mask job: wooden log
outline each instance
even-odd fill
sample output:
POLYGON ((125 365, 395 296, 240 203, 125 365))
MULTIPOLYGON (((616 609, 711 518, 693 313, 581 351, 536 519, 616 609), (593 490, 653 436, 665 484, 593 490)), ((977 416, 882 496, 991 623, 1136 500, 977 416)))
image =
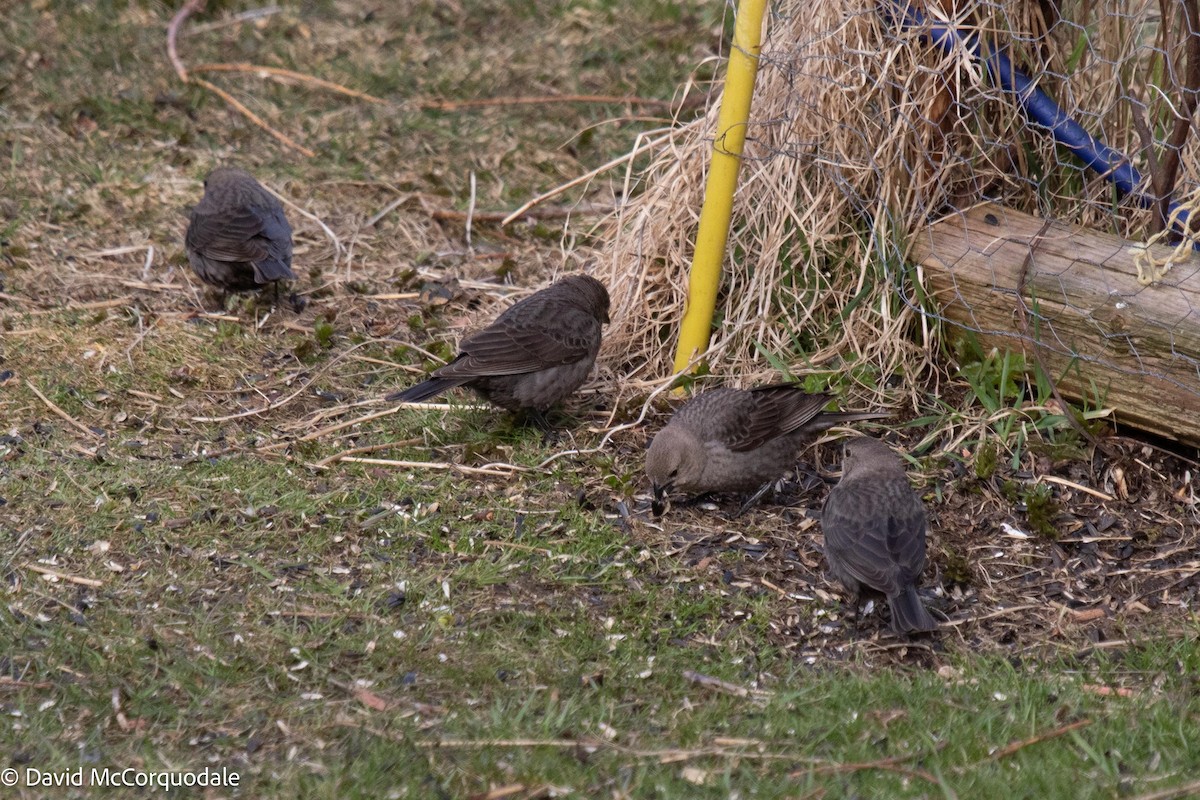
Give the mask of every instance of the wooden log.
MULTIPOLYGON (((1141 285, 1133 259, 1137 243, 1078 226, 1038 218, 994 204, 985 204, 941 220, 915 238, 912 259, 922 266, 926 290, 951 326, 974 331, 984 347, 1022 352, 1031 371, 1039 357, 1064 396, 1095 403, 1097 390, 1104 405, 1113 408, 1120 423, 1200 447, 1200 257, 1193 255, 1175 264, 1159 283, 1141 285)), ((1166 258, 1172 250, 1166 246, 1149 248, 1154 257, 1166 258)))

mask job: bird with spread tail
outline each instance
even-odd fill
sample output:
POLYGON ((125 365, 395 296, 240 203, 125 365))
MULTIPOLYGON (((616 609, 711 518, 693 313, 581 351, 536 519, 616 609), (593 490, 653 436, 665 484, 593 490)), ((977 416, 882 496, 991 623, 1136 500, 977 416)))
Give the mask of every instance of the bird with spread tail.
POLYGON ((867 436, 848 441, 844 447, 843 474, 838 484, 831 490, 823 509, 821 521, 825 542, 825 554, 832 574, 855 598, 856 605, 864 588, 886 595, 891 612, 891 629, 899 635, 936 630, 937 624, 918 595, 916 585, 925 566, 927 515, 922 501, 910 486, 902 460, 882 441, 867 436))
POLYGON ((588 275, 576 274, 562 279, 511 306, 488 326, 462 340, 457 357, 432 373, 432 377, 408 389, 388 396, 390 401, 421 402, 460 385, 474 391, 487 400, 514 413, 530 413, 536 418, 580 387, 592 369, 601 344, 602 325, 609 323, 610 296, 602 283, 588 275))
POLYGON ((209 173, 204 182, 205 192, 200 202, 192 209, 185 237, 185 248, 192 268, 203 281, 225 292, 245 292, 296 278, 291 268, 293 249, 292 231, 279 201, 248 173, 234 167, 220 167, 209 173))
POLYGON ((891 416, 887 413, 865 412, 840 413, 822 411, 832 398, 825 393, 809 394, 794 384, 783 383, 746 390, 718 388, 702 392, 680 407, 651 443, 645 459, 645 470, 652 483, 655 515, 661 513, 666 493, 675 490, 691 494, 746 491, 762 488, 791 469, 801 451, 819 433, 835 425, 891 416))

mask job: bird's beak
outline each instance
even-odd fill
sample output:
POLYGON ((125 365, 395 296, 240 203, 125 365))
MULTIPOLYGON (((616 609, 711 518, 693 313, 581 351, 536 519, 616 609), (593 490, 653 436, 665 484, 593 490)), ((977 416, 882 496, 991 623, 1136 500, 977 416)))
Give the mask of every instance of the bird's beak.
POLYGON ((653 496, 651 508, 652 514, 656 517, 660 517, 664 513, 665 507, 665 498, 666 492, 670 489, 669 485, 662 485, 655 483, 652 486, 653 496))

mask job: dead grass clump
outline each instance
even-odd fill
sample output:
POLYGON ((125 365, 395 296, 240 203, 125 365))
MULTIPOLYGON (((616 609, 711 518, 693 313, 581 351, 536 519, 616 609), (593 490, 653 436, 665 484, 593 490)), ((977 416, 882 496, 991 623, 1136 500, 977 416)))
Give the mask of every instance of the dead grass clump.
MULTIPOLYGON (((1114 200, 1114 190, 1032 124, 964 48, 946 57, 920 34, 882 16, 878 4, 784 2, 774 9, 764 46, 723 283, 709 360, 712 371, 749 384, 784 367, 795 373, 852 368, 860 393, 881 394, 871 376, 916 375, 926 368, 939 323, 936 313, 922 309, 921 275, 904 267, 910 238, 935 218, 988 197, 1019 209, 1136 236, 1152 232, 1153 214, 1129 198, 1114 200)), ((1153 89, 1154 70, 1180 62, 1183 46, 1163 32, 1152 4, 1117 13, 1086 6, 1053 12, 1048 4, 1009 0, 960 8, 957 25, 979 31, 988 49, 995 44, 1098 138, 1126 154, 1148 153, 1138 129, 1170 127, 1170 89, 1153 89)), ((631 376, 652 382, 670 372, 719 103, 703 118, 682 128, 640 177, 645 191, 621 208, 599 262, 620 314, 609 334, 609 353, 631 376)), ((1182 147, 1181 177, 1198 174, 1194 136, 1182 147)))

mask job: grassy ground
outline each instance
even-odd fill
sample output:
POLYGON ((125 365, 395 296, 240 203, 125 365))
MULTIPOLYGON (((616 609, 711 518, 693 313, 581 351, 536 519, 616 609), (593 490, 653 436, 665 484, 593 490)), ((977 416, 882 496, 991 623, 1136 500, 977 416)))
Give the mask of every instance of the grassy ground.
MULTIPOLYGON (((468 247, 463 224, 475 173, 477 211, 506 210, 629 149, 638 133, 667 123, 663 106, 582 103, 423 111, 415 101, 571 93, 669 99, 723 39, 722 7, 702 2, 347 3, 296 3, 258 21, 224 25, 247 6, 213 2, 180 42, 186 62, 245 61, 315 74, 388 100, 382 107, 249 76, 208 75, 317 156, 291 154, 202 89, 181 86, 163 55, 169 9, 155 3, 28 3, 6 11, 0 41, 0 170, 0 553, 6 608, 0 616, 0 767, 19 769, 18 797, 93 796, 97 790, 25 786, 26 770, 234 768, 244 786, 196 793, 214 797, 1184 797, 1200 769, 1194 499, 1188 462, 1124 439, 1104 462, 1045 450, 925 459, 920 472, 932 513, 930 599, 949 620, 938 639, 906 643, 887 637, 876 614, 851 626, 836 588, 824 580, 813 513, 822 495, 789 482, 779 497, 737 519, 735 502, 648 518, 639 462, 647 431, 630 430, 596 451, 606 426, 630 413, 606 408, 603 382, 581 396, 553 437, 468 406, 393 413, 378 398, 427 369, 499 297, 578 264, 593 217, 476 225, 468 247), (247 166, 330 229, 293 212, 305 312, 296 315, 246 301, 215 313, 182 258, 183 209, 198 199, 202 174, 228 159, 247 166), (1058 484, 1039 495, 1027 467, 1104 493, 1108 500, 1058 484), (349 449, 359 456, 428 466, 329 461, 349 449), (1028 540, 1003 535, 1000 521, 1035 530, 1028 540)), ((959 433, 989 371, 948 386, 914 425, 959 433)), ((605 205, 617 190, 602 179, 566 198, 605 205)))

